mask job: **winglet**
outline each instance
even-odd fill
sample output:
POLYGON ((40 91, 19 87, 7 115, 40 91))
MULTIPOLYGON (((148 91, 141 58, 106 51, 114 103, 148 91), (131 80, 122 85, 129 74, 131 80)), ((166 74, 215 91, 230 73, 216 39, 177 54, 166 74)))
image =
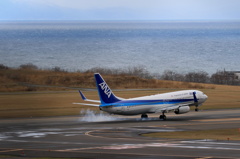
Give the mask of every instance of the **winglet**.
MULTIPOLYGON (((91 102, 100 103, 100 101, 99 100, 95 100, 87 99, 83 93, 79 90, 78 91, 79 93, 82 99, 82 100, 91 102)), ((85 105, 86 105, 86 104, 85 103, 85 105)))
POLYGON ((80 95, 83 100, 86 100, 87 99, 84 95, 80 90, 78 90, 80 95))

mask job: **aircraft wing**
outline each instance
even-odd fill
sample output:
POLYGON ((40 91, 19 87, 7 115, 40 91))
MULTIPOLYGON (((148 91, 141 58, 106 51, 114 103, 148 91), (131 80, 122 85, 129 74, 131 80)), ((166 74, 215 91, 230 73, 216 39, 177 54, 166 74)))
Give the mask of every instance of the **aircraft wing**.
POLYGON ((71 104, 76 104, 83 105, 92 106, 99 107, 99 105, 93 104, 81 103, 73 103, 71 104))
POLYGON ((164 108, 160 108, 155 110, 155 113, 166 112, 166 113, 172 111, 173 111, 179 108, 180 107, 187 106, 189 105, 176 105, 172 106, 169 106, 164 108))

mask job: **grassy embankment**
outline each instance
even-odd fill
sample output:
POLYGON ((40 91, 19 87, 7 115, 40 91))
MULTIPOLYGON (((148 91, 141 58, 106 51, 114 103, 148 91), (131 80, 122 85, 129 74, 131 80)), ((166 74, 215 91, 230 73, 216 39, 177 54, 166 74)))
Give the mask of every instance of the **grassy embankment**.
MULTIPOLYGON (((82 73, 74 72, 54 71, 47 70, 29 69, 13 69, 0 69, 0 92, 38 91, 55 90, 69 90, 69 87, 86 88, 95 88, 93 73, 82 73)), ((104 78, 108 84, 112 88, 116 89, 123 88, 172 88, 176 89, 181 88, 188 88, 209 89, 213 89, 216 87, 213 85, 206 85, 198 83, 181 82, 169 81, 162 81, 154 79, 143 79, 139 77, 127 75, 128 74, 122 74, 120 75, 105 75, 104 78)))
POLYGON ((141 136, 150 137, 160 138, 179 139, 204 139, 223 140, 240 140, 240 132, 239 128, 234 128, 236 129, 217 129, 205 130, 189 131, 171 132, 166 132, 154 133, 144 134, 141 136))
MULTIPOLYGON (((0 96, 0 118, 31 117, 50 116, 73 115, 79 115, 80 109, 89 107, 78 105, 73 105, 72 102, 83 102, 77 92, 73 92, 69 87, 80 88, 95 88, 93 73, 78 73, 58 72, 42 70, 9 69, 7 70, 0 70, 0 92, 2 93, 0 96), (45 85, 36 87, 32 85, 45 85), (64 90, 64 92, 59 92, 60 90, 64 90), (26 94, 26 92, 31 92, 30 94, 26 94)), ((215 109, 236 108, 240 108, 240 86, 229 86, 206 84, 193 83, 170 81, 164 81, 152 79, 142 79, 138 77, 123 75, 113 76, 107 75, 103 76, 108 84, 113 89, 138 88, 153 88, 155 89, 140 91, 115 91, 115 95, 125 98, 135 97, 185 89, 197 89, 203 91, 210 97, 202 109, 215 109)), ((91 99, 98 99, 97 91, 84 91, 86 96, 91 99)), ((96 110, 98 108, 91 108, 96 110)))

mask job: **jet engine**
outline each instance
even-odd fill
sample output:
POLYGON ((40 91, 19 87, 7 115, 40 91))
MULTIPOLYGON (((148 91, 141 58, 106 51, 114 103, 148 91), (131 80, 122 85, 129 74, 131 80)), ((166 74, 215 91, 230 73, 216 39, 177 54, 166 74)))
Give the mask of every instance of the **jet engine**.
POLYGON ((180 107, 173 112, 176 114, 182 114, 186 113, 190 111, 190 107, 188 106, 183 106, 181 107, 180 107))

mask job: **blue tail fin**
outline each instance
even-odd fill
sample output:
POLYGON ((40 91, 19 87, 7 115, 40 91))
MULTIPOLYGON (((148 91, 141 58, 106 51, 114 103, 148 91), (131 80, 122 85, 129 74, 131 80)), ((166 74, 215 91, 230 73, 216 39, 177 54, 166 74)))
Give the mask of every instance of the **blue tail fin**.
POLYGON ((120 99, 114 95, 110 88, 104 80, 99 73, 95 73, 94 75, 96 82, 97 87, 98 89, 98 93, 102 104, 109 103, 114 103, 120 101, 120 99))

